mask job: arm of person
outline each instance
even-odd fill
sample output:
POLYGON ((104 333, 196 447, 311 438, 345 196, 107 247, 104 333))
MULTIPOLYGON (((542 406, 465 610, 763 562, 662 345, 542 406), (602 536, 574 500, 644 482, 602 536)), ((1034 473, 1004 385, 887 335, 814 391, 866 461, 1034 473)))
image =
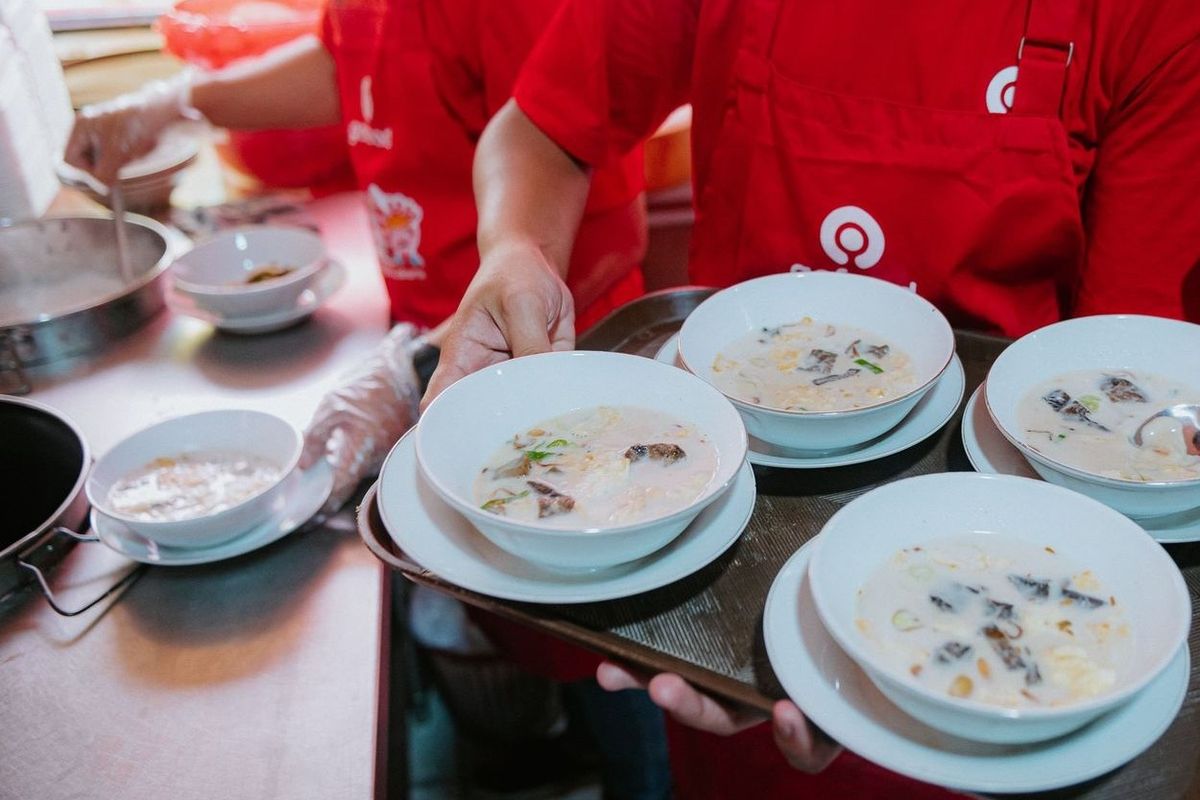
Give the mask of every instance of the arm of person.
POLYGON ((1084 221, 1087 246, 1072 313, 1078 316, 1105 313, 1140 313, 1200 321, 1200 144, 1200 40, 1194 40, 1175 51, 1147 75, 1109 115, 1097 149, 1096 162, 1084 200, 1084 221))
POLYGON ((564 279, 569 264, 571 247, 586 202, 590 172, 533 124, 515 102, 509 101, 487 126, 477 148, 474 169, 475 190, 479 216, 480 265, 451 324, 438 367, 430 383, 424 403, 465 374, 509 358, 551 350, 568 350, 574 348, 574 306, 564 279))
MULTIPOLYGON (((758 713, 728 708, 693 688, 677 674, 661 673, 647 679, 610 662, 604 662, 597 669, 596 680, 605 690, 645 689, 652 701, 683 725, 718 735, 729 736, 766 721, 766 717, 758 713)), ((797 706, 789 700, 781 700, 774 704, 771 716, 772 731, 777 747, 792 767, 806 772, 815 773, 824 769, 838 756, 842 748, 811 726, 797 706)))
POLYGON ((222 70, 204 73, 188 70, 173 78, 152 83, 126 95, 81 109, 64 155, 68 163, 90 172, 103 182, 111 184, 121 166, 153 149, 163 130, 176 122, 203 118, 218 126, 236 129, 304 128, 336 123, 340 120, 340 105, 333 58, 318 37, 306 36, 222 70))

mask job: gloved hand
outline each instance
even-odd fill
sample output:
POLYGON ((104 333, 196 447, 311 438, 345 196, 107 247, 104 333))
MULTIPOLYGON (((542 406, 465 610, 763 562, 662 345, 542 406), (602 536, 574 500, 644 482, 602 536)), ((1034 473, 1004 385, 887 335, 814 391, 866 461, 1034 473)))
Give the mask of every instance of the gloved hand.
POLYGON ((421 391, 412 356, 422 343, 413 325, 405 323, 393 328, 371 355, 349 377, 348 381, 322 398, 305 433, 300 466, 305 469, 323 456, 330 462, 334 475, 334 487, 323 511, 331 514, 343 505, 363 479, 378 473, 384 459, 395 442, 416 422, 421 391))
POLYGON ((178 122, 202 119, 201 115, 190 105, 192 72, 185 71, 169 79, 152 82, 135 91, 104 102, 86 106, 78 114, 63 157, 67 163, 89 172, 106 185, 114 185, 121 167, 152 150, 167 127, 178 122))

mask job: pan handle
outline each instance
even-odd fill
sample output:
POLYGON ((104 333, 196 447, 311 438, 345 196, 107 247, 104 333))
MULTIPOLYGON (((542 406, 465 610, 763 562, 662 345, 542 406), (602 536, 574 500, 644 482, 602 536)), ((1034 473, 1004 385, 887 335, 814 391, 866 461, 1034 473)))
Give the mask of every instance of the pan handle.
MULTIPOLYGON (((147 564, 139 564, 128 572, 118 581, 101 594, 77 609, 67 610, 59 604, 41 569, 17 556, 16 564, 34 575, 47 602, 55 612, 65 617, 74 617, 87 611, 108 597, 132 584, 145 572, 147 564)), ((60 525, 52 530, 53 534, 64 535, 80 542, 95 542, 100 540, 95 534, 81 534, 60 525)))

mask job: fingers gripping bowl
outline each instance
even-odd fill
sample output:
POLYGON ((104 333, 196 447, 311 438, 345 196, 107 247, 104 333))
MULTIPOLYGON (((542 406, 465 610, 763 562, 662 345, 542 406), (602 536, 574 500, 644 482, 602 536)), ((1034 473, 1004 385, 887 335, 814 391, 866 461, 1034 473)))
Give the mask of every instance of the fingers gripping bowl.
POLYGON ((1083 495, 1034 479, 947 472, 901 480, 868 492, 833 515, 820 534, 809 570, 817 614, 832 636, 886 697, 907 713, 934 728, 966 738, 997 743, 1035 742, 1065 734, 1130 699, 1162 672, 1186 641, 1191 614, 1188 591, 1172 559, 1131 520, 1083 495))
POLYGON ((1147 517, 1200 507, 1200 460, 1182 453, 1183 438, 1168 419, 1156 440, 1138 448, 1129 439, 1134 427, 1155 412, 1177 403, 1200 402, 1200 325, 1148 316, 1106 315, 1072 319, 1039 329, 1013 343, 996 359, 988 374, 984 395, 988 412, 1004 436, 1045 480, 1081 492, 1133 517, 1147 517))
POLYGON ((746 457, 747 437, 738 414, 720 393, 688 373, 646 358, 613 353, 573 352, 544 354, 520 358, 476 372, 446 389, 426 410, 417 426, 415 446, 421 473, 432 488, 494 544, 519 557, 561 569, 596 569, 633 561, 660 549, 681 533, 702 510, 728 489, 746 457))
POLYGON ((813 450, 843 449, 871 440, 896 426, 945 371, 954 354, 954 335, 944 316, 931 304, 908 289, 878 279, 832 272, 774 274, 735 285, 708 298, 686 319, 680 334, 680 357, 688 370, 722 390, 741 414, 751 435, 783 447, 813 450))
POLYGON ((121 441, 98 460, 85 485, 89 502, 102 513, 121 522, 151 541, 174 547, 206 547, 232 539, 270 516, 282 501, 287 480, 298 464, 302 443, 300 433, 286 421, 271 414, 247 410, 218 410, 175 417, 148 427, 121 441))

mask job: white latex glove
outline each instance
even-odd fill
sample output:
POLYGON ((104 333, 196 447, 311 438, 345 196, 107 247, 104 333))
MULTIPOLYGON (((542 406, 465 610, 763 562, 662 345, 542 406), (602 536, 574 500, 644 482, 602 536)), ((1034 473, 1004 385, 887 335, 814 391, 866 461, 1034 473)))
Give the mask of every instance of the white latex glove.
POLYGON ((349 377, 345 384, 322 398, 306 431, 300 464, 303 469, 323 456, 331 463, 334 475, 334 487, 323 511, 329 514, 341 507, 364 478, 377 474, 385 457, 393 445, 417 420, 420 397, 419 381, 412 362, 412 354, 420 344, 415 327, 406 323, 394 327, 371 355, 349 377))
POLYGON ((78 114, 63 158, 67 163, 89 172, 106 185, 115 184, 120 167, 153 150, 165 128, 179 122, 202 119, 190 103, 192 71, 185 71, 169 79, 152 82, 135 91, 104 102, 85 106, 78 114))

